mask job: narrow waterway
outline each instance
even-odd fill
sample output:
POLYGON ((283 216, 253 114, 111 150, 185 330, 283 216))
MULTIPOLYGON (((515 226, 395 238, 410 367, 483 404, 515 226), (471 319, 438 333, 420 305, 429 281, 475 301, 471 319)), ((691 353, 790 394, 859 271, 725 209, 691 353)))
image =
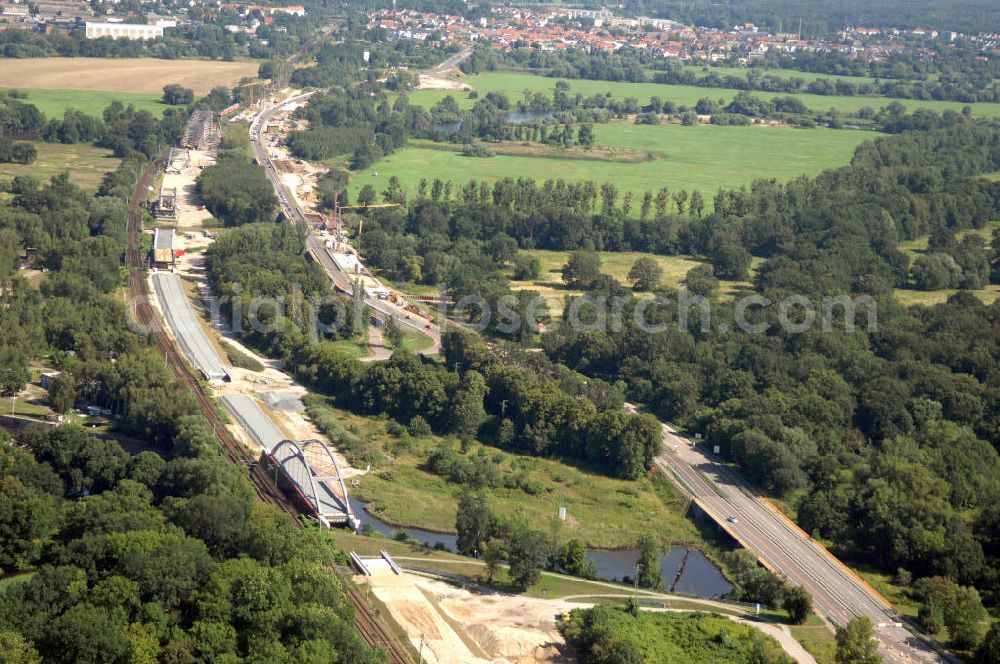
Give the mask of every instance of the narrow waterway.
MULTIPOLYGON (((732 588, 719 569, 699 550, 681 546, 676 546, 660 559, 661 576, 665 590, 705 598, 719 598, 725 596, 732 588)), ((353 498, 351 504, 362 525, 369 524, 374 531, 389 537, 399 530, 403 530, 413 539, 431 547, 443 548, 454 553, 457 548, 457 536, 453 534, 443 534, 415 528, 396 528, 368 512, 367 503, 353 498)), ((636 549, 622 549, 611 551, 592 550, 587 553, 588 560, 593 561, 598 578, 609 581, 620 581, 633 578, 640 551, 636 549)))

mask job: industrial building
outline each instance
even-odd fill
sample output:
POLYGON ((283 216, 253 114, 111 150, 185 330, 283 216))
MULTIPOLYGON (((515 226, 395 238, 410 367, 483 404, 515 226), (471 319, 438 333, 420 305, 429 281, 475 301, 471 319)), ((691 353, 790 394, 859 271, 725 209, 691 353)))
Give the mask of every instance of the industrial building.
POLYGON ((152 262, 154 267, 167 268, 171 267, 175 264, 174 239, 174 229, 155 228, 154 232, 154 236, 152 256, 152 262))
POLYGON ((162 37, 164 28, 159 25, 132 24, 105 22, 94 22, 86 21, 86 39, 96 39, 104 37, 119 38, 135 40, 148 40, 162 37))

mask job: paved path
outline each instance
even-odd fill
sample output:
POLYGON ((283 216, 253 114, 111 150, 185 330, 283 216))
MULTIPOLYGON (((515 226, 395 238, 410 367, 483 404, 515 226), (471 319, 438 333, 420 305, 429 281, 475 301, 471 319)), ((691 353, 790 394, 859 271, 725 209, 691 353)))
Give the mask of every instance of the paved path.
POLYGON ((388 348, 381 330, 376 325, 369 325, 367 335, 367 343, 370 354, 366 357, 362 358, 362 362, 371 362, 387 360, 392 356, 392 350, 388 348))

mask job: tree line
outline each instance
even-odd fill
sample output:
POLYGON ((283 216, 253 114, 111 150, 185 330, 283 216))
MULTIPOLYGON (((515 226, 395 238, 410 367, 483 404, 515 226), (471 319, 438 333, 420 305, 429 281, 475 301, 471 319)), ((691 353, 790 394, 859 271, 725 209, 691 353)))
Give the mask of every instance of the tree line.
POLYGON ((656 83, 779 93, 805 93, 829 96, 884 97, 919 100, 946 100, 966 103, 999 101, 993 85, 997 64, 979 59, 975 48, 958 48, 942 42, 935 42, 938 58, 922 60, 916 55, 894 54, 884 61, 874 60, 867 64, 860 58, 849 59, 840 54, 803 52, 787 55, 772 51, 742 74, 719 73, 708 64, 700 70, 641 50, 624 48, 612 53, 592 53, 580 48, 550 51, 522 48, 503 50, 478 44, 473 55, 459 66, 469 74, 512 67, 531 70, 552 78, 656 83), (769 68, 786 68, 844 77, 867 76, 875 80, 858 81, 847 78, 810 78, 767 73, 769 68))
POLYGON ((994 103, 1000 100, 990 81, 981 88, 970 82, 950 80, 916 80, 896 79, 859 82, 841 78, 814 78, 810 80, 801 77, 769 74, 764 70, 751 69, 743 75, 721 74, 710 70, 706 73, 697 73, 694 69, 678 66, 655 73, 652 78, 652 82, 669 85, 687 85, 709 88, 720 88, 753 91, 787 93, 802 93, 826 96, 851 97, 884 97, 925 101, 930 100, 943 100, 967 103, 983 102, 994 103))

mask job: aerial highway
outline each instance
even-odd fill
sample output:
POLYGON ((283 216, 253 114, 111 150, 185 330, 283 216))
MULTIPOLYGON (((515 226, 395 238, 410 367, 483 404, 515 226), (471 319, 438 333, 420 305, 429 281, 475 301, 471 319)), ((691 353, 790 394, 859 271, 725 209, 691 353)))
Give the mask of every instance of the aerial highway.
POLYGON ((664 450, 655 460, 657 467, 681 486, 704 511, 746 548, 754 552, 763 564, 792 583, 806 588, 813 597, 815 610, 825 619, 842 626, 857 616, 866 616, 872 621, 884 661, 888 663, 948 662, 903 626, 892 607, 823 547, 798 528, 771 505, 758 497, 721 463, 667 425, 662 426, 664 450))
MULTIPOLYGON (((283 106, 306 101, 314 92, 308 92, 287 99, 271 106, 260 112, 251 123, 250 132, 255 158, 264 169, 279 199, 282 212, 286 218, 294 222, 301 222, 309 228, 305 215, 294 198, 284 187, 261 139, 262 129, 283 106)), ((421 353, 426 354, 436 354, 440 351, 441 331, 439 325, 411 315, 403 309, 383 300, 366 295, 363 302, 383 317, 391 317, 401 325, 409 327, 425 334, 432 339, 433 345, 421 353)), ((354 285, 349 276, 343 272, 330 255, 322 239, 316 236, 310 229, 307 238, 307 247, 311 256, 324 268, 335 288, 350 295, 353 291, 354 285)))

